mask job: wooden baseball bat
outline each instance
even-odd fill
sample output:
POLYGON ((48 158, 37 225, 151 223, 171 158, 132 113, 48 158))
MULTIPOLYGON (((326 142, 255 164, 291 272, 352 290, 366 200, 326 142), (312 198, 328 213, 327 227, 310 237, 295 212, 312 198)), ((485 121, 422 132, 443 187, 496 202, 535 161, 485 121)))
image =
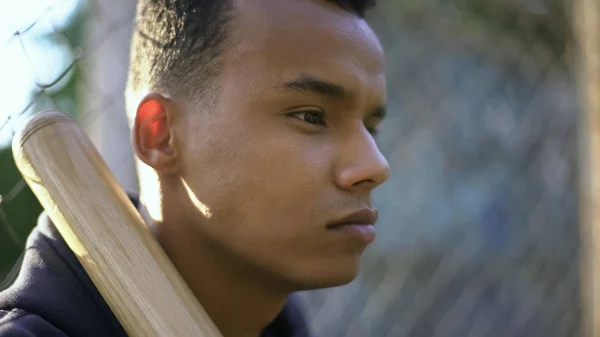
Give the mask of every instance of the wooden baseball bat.
POLYGON ((16 135, 12 144, 13 154, 17 167, 66 242, 77 257, 129 336, 202 337, 223 337, 193 294, 151 233, 130 199, 118 183, 94 145, 76 122, 65 114, 55 111, 44 111, 33 116, 16 135))

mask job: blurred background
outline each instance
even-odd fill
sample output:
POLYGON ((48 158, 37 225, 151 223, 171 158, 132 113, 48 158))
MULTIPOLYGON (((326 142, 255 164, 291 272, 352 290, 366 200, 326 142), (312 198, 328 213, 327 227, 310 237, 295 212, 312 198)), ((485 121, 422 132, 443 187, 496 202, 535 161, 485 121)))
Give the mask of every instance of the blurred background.
MULTIPOLYGON (((582 104, 577 82, 582 68, 574 55, 577 38, 571 1, 553 0, 378 0, 378 7, 369 13, 368 20, 378 34, 386 50, 390 114, 377 139, 392 168, 392 180, 377 191, 374 200, 381 210, 377 241, 367 251, 360 276, 348 286, 302 293, 316 332, 321 336, 441 337, 522 336, 572 337, 581 335, 585 281, 581 274, 582 250, 580 218, 578 154, 578 121, 582 104)), ((23 0, 0 3, 0 214, 0 280, 7 276, 23 251, 24 243, 42 209, 13 164, 10 142, 16 128, 31 114, 50 107, 70 114, 80 121, 125 189, 138 190, 124 109, 124 93, 135 0, 23 0)))

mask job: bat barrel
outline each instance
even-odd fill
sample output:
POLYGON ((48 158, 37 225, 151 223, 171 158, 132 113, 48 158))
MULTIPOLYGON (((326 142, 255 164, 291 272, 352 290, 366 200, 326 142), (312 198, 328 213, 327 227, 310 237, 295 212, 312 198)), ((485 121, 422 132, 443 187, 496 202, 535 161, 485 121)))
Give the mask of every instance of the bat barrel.
POLYGON ((183 336, 222 337, 220 333, 146 226, 135 207, 119 184, 93 144, 77 123, 66 114, 56 111, 44 111, 33 116, 15 136, 12 145, 14 160, 24 179, 32 190, 68 245, 75 254, 113 312, 129 336, 183 336))

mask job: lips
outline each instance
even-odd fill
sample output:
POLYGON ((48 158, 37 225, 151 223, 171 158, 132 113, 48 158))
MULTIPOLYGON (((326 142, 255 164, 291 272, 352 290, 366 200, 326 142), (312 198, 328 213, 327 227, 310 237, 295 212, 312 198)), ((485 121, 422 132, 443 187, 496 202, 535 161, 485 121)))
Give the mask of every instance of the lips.
POLYGON ((353 225, 373 225, 376 223, 378 216, 377 210, 368 208, 365 208, 349 214, 339 219, 333 221, 327 224, 327 229, 333 229, 344 226, 353 225))

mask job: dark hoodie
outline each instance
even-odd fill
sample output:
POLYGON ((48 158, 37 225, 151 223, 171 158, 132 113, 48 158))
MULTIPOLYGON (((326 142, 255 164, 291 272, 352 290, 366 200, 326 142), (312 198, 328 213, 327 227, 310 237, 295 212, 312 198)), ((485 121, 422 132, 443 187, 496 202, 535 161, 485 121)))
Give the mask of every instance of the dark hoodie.
MULTIPOLYGON (((46 337, 126 337, 126 333, 108 306, 75 256, 66 244, 46 214, 42 213, 35 228, 28 238, 21 268, 15 281, 6 289, 0 293, 0 337, 31 337, 35 336, 46 337)), ((276 319, 262 332, 261 337, 311 337, 305 318, 297 300, 292 296, 276 319)))

